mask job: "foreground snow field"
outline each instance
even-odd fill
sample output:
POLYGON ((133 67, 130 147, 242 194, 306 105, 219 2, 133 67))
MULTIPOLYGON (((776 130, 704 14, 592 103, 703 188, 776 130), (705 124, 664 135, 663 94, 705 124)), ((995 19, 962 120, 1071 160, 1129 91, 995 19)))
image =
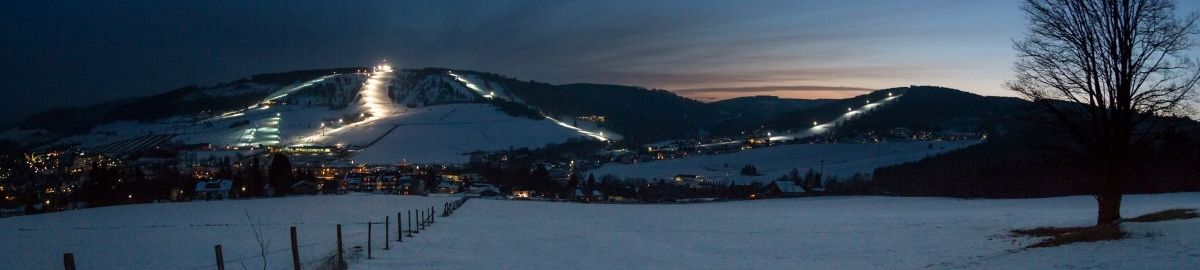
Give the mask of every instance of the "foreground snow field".
MULTIPOLYGON (((349 259, 353 269, 877 269, 1030 269, 1059 268, 1146 269, 1194 269, 1200 262, 1200 219, 1122 225, 1132 236, 1116 242, 1082 243, 1044 249, 1019 249, 1038 239, 1009 237, 1007 231, 1014 228, 1087 225, 1093 222, 1095 204, 1089 196, 1012 200, 969 200, 941 198, 863 197, 820 197, 695 204, 647 205, 586 204, 473 199, 450 217, 441 218, 429 229, 383 252, 380 228, 374 235, 375 259, 367 260, 361 253, 349 259)), ((263 269, 252 229, 243 211, 262 221, 265 237, 269 240, 268 269, 290 269, 289 226, 298 227, 301 256, 307 270, 335 250, 334 224, 342 223, 347 250, 366 244, 366 220, 380 221, 397 210, 437 206, 454 198, 354 194, 339 196, 301 196, 284 198, 117 206, 1 219, 0 269, 61 269, 61 253, 74 252, 80 269, 213 269, 213 244, 223 244, 228 269, 263 269)), ((1170 208, 1200 208, 1200 193, 1127 196, 1122 215, 1133 216, 1170 208)))
MULTIPOLYGON (((377 252, 374 260, 362 260, 351 267, 355 269, 962 269, 1044 269, 1048 268, 1151 269, 1193 269, 1200 264, 1200 219, 1151 223, 1127 223, 1123 226, 1132 236, 1116 242, 1080 243, 1061 247, 1021 250, 1038 239, 1012 238, 1006 234, 1010 229, 1043 226, 1076 226, 1093 224, 1095 203, 1089 196, 1011 200, 968 200, 944 198, 858 197, 825 197, 676 205, 620 205, 471 200, 451 217, 439 220, 430 230, 388 252, 377 252)), ((1122 215, 1133 216, 1170 208, 1200 208, 1200 193, 1127 196, 1122 215)))
MULTIPOLYGON (((97 208, 0 219, 0 269, 62 269, 62 253, 73 252, 79 269, 215 269, 213 245, 221 244, 228 269, 263 269, 258 244, 245 213, 260 221, 264 237, 269 243, 267 259, 271 269, 291 269, 289 227, 297 226, 302 261, 309 266, 336 250, 336 224, 342 224, 346 248, 366 243, 366 221, 382 222, 385 216, 391 215, 394 223, 396 211, 437 206, 454 198, 352 194, 340 196, 300 196, 283 198, 130 205, 97 208)), ((382 232, 375 231, 382 238, 382 232)))

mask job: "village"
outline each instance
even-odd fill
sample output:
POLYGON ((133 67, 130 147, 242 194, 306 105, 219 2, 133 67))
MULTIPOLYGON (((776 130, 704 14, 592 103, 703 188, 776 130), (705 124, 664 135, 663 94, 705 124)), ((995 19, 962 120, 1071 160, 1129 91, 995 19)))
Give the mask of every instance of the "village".
MULTIPOLYGON (((210 144, 180 144, 151 135, 91 149, 71 148, 0 157, 0 216, 11 216, 122 204, 258 198, 292 195, 334 195, 352 192, 426 196, 433 194, 450 194, 501 199, 585 202, 590 203, 650 203, 695 202, 845 194, 869 194, 869 175, 856 175, 840 180, 822 175, 822 168, 795 168, 769 181, 742 183, 730 180, 728 175, 704 175, 680 172, 672 177, 651 178, 625 177, 610 174, 598 175, 591 172, 605 164, 637 164, 707 155, 718 155, 790 144, 838 143, 874 143, 892 141, 932 141, 986 138, 986 134, 915 132, 909 129, 896 129, 879 135, 871 133, 845 139, 830 135, 808 137, 802 140, 772 140, 772 131, 753 131, 745 136, 666 141, 634 148, 618 148, 609 143, 586 140, 574 140, 541 148, 469 153, 470 161, 464 164, 414 164, 402 160, 392 164, 356 164, 352 158, 353 150, 345 147, 303 144, 288 146, 235 146, 215 147, 210 144)), ((738 174, 748 176, 760 175, 753 164, 736 164, 738 174)))

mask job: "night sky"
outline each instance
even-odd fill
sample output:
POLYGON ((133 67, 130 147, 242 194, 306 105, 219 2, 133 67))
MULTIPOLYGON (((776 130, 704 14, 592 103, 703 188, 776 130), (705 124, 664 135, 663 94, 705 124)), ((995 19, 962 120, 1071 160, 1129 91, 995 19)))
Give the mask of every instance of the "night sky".
MULTIPOLYGON (((261 73, 320 68, 372 65, 384 57, 400 67, 415 68, 432 66, 485 71, 526 79, 555 83, 588 82, 635 85, 673 90, 702 101, 761 94, 811 98, 853 96, 867 89, 923 84, 947 86, 987 95, 1007 95, 1001 84, 1011 77, 1012 40, 1020 38, 1026 27, 1016 1, 480 1, 165 1, 5 1, 0 12, 0 86, 0 121, 11 121, 48 108, 152 94, 191 84, 207 85, 261 73)), ((1181 0, 1181 11, 1196 11, 1199 4, 1181 0)))

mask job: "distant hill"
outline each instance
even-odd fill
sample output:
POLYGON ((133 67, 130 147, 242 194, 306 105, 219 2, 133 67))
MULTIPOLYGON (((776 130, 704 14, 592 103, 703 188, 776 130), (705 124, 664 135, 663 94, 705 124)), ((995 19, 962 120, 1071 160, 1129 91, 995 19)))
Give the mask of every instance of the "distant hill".
POLYGON ((790 99, 771 96, 753 96, 749 97, 740 97, 708 103, 722 110, 737 113, 735 117, 723 119, 712 128, 715 133, 733 134, 745 130, 755 130, 761 128, 769 121, 784 113, 805 110, 829 103, 841 101, 834 99, 790 99))
POLYGON ((680 96, 668 91, 631 86, 596 84, 576 84, 554 85, 533 81, 522 81, 490 73, 469 72, 494 85, 495 89, 501 89, 517 98, 521 102, 552 116, 559 117, 604 116, 606 120, 598 125, 623 135, 623 142, 633 145, 710 133, 721 120, 738 116, 739 112, 719 106, 701 102, 680 96))
POLYGON ((756 118, 766 119, 787 112, 801 110, 828 103, 838 101, 835 99, 798 99, 782 98, 774 96, 751 96, 747 97, 740 97, 722 100, 709 103, 713 105, 734 111, 744 112, 751 115, 756 118))
POLYGON ((351 73, 365 68, 338 68, 332 69, 308 70, 254 75, 244 79, 209 87, 188 86, 175 89, 164 93, 137 98, 130 98, 83 106, 58 108, 34 114, 17 124, 18 128, 30 130, 37 129, 48 131, 58 136, 67 136, 85 132, 98 125, 121 120, 148 120, 208 111, 222 111, 245 107, 256 103, 268 95, 276 88, 334 73, 351 73))
POLYGON ((885 130, 897 127, 902 127, 925 130, 952 130, 976 132, 997 130, 1013 124, 1014 118, 1022 112, 1021 106, 1026 103, 1019 99, 1007 97, 988 97, 949 88, 929 86, 914 86, 879 90, 852 98, 827 102, 808 108, 795 110, 783 113, 769 120, 766 125, 778 129, 801 128, 810 126, 812 122, 825 122, 838 117, 847 112, 847 108, 857 109, 867 103, 882 100, 892 95, 897 96, 896 101, 884 104, 860 117, 856 117, 840 125, 839 131, 850 133, 885 130))

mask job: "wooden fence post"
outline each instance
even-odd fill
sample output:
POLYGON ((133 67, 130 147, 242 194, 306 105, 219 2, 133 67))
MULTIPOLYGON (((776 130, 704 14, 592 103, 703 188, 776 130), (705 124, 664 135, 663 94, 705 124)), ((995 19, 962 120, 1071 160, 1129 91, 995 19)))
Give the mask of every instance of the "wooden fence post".
POLYGON ((222 249, 222 246, 218 244, 214 246, 215 251, 216 265, 218 270, 223 270, 225 269, 224 265, 222 249))
POLYGON ((67 270, 76 270, 76 268, 73 253, 64 253, 63 256, 64 269, 67 270))
POLYGON ((367 238, 368 236, 367 249, 368 259, 372 259, 372 230, 372 222, 368 221, 368 233, 367 238))
POLYGON ((412 211, 410 210, 407 211, 409 229, 407 231, 407 236, 409 237, 413 237, 413 229, 414 231, 413 222, 412 224, 413 218, 412 211))
POLYGON ((397 238, 398 242, 403 242, 404 235, 403 232, 403 224, 402 217, 400 212, 398 212, 397 215, 397 228, 398 236, 397 238))
POLYGON ((341 224, 337 224, 337 253, 337 269, 345 269, 345 264, 343 246, 341 224))
POLYGON ((390 250, 390 216, 385 216, 385 226, 383 229, 385 232, 385 245, 384 250, 390 250))
POLYGON ((297 236, 297 230, 295 226, 291 226, 290 229, 291 246, 292 252, 292 260, 295 270, 300 270, 301 268, 299 257, 298 249, 297 236))

